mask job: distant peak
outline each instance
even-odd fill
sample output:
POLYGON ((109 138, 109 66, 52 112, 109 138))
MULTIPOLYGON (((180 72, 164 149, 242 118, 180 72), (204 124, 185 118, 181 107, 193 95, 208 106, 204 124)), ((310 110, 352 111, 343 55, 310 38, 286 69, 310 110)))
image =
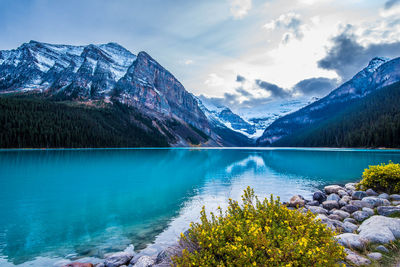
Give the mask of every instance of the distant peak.
POLYGON ((369 72, 374 72, 378 67, 387 62, 391 60, 390 59, 385 57, 374 57, 369 63, 366 69, 369 72))

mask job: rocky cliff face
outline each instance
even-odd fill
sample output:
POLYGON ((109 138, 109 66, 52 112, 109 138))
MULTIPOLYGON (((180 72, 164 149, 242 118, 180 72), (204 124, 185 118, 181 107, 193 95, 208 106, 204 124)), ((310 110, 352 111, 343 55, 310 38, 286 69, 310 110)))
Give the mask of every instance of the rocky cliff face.
POLYGON ((257 141, 258 145, 268 145, 273 143, 282 138, 302 129, 306 129, 308 125, 328 119, 343 108, 346 107, 351 100, 364 97, 370 93, 383 87, 394 83, 400 80, 400 57, 392 60, 384 58, 375 58, 370 61, 367 67, 358 73, 350 80, 331 92, 330 94, 323 98, 295 112, 285 116, 277 120, 268 127, 257 141))
POLYGON ((211 134, 209 124, 205 115, 199 107, 197 101, 170 72, 165 69, 146 53, 141 51, 137 56, 115 43, 82 46, 56 45, 32 41, 22 45, 14 50, 0 51, 0 93, 13 93, 36 92, 52 99, 73 100, 87 102, 100 100, 108 102, 117 101, 135 107, 141 112, 156 119, 174 121, 185 124, 188 129, 192 126, 202 131, 207 135, 211 134))

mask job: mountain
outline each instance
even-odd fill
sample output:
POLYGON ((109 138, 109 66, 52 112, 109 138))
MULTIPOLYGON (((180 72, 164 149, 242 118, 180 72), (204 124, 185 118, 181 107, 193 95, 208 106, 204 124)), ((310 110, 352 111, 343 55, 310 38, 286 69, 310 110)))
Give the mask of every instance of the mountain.
MULTIPOLYGON (((297 145, 289 140, 300 140, 299 136, 303 136, 303 133, 313 131, 309 129, 321 128, 329 122, 338 121, 338 116, 344 112, 350 112, 345 116, 350 116, 352 109, 355 105, 362 105, 360 101, 373 93, 379 93, 380 89, 385 88, 389 85, 393 84, 400 80, 400 57, 392 60, 384 58, 374 58, 369 62, 368 66, 355 75, 353 78, 334 90, 327 96, 295 112, 285 116, 277 120, 268 127, 257 141, 258 145, 297 145)), ((320 145, 315 143, 316 146, 320 145)))
MULTIPOLYGON (((237 145, 228 141, 222 136, 212 131, 209 120, 199 106, 196 98, 185 90, 184 86, 168 71, 145 52, 141 52, 135 55, 118 44, 114 43, 81 46, 59 45, 30 41, 13 50, 0 51, 0 94, 4 96, 15 95, 33 95, 36 99, 35 106, 50 100, 55 104, 67 103, 71 107, 76 107, 78 103, 89 108, 106 109, 113 112, 119 112, 119 108, 115 108, 115 103, 126 105, 130 113, 138 114, 152 121, 153 126, 167 141, 169 145, 178 146, 198 145, 209 146, 237 145)), ((146 131, 149 127, 145 127, 132 116, 129 123, 146 131)), ((224 136, 231 134, 236 135, 234 131, 228 129, 224 136)), ((18 100, 25 101, 25 97, 18 100)))

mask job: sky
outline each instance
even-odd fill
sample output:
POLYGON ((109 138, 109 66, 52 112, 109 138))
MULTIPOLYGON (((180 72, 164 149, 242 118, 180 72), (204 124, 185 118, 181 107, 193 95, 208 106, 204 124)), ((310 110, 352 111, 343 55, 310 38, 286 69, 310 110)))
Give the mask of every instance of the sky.
POLYGON ((232 107, 252 107, 273 101, 325 95, 367 65, 372 58, 378 56, 393 58, 400 56, 400 0, 211 0, 73 0, 65 1, 43 0, 0 0, 0 50, 17 48, 23 43, 33 40, 50 43, 79 45, 117 42, 135 54, 144 50, 178 78, 188 91, 196 95, 202 95, 214 102, 232 107))

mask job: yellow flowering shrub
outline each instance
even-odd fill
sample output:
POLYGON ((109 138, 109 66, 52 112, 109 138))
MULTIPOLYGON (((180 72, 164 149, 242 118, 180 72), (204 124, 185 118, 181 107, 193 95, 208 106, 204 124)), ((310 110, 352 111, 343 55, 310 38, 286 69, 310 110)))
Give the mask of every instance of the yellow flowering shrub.
POLYGON ((315 220, 315 215, 309 212, 305 214, 298 211, 289 209, 271 196, 270 200, 259 201, 254 195, 254 191, 248 187, 242 196, 243 204, 241 205, 236 201, 230 199, 228 209, 224 214, 219 207, 219 217, 212 214, 208 219, 204 206, 201 212, 201 223, 192 223, 186 235, 181 234, 180 244, 183 249, 180 254, 172 257, 173 264, 177 266, 336 266, 345 256, 343 248, 334 239, 334 233, 319 221, 315 220))
POLYGON ((374 189, 378 191, 383 191, 389 193, 400 193, 400 164, 396 164, 392 162, 387 163, 389 164, 373 165, 368 167, 370 168, 364 170, 361 182, 358 184, 358 188, 370 188, 374 189))

